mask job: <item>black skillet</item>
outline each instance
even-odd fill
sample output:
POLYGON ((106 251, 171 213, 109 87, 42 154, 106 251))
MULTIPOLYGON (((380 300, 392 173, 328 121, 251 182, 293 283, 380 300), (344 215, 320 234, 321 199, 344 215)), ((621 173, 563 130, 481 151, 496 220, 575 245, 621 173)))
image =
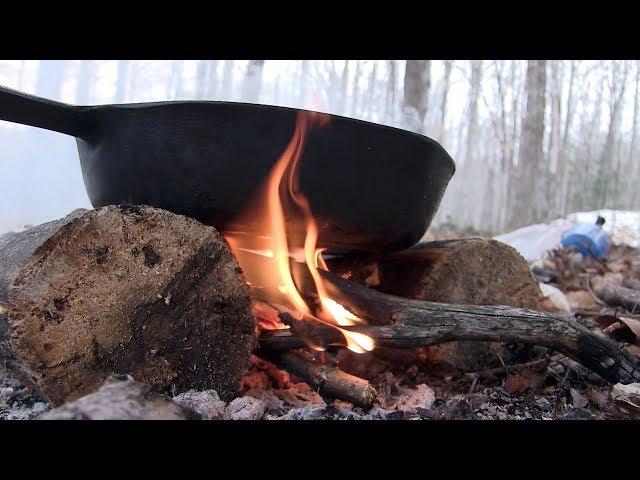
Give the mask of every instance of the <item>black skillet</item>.
MULTIPOLYGON (((190 216, 224 230, 243 208, 264 179, 291 139, 299 110, 265 105, 207 101, 188 101, 90 106, 75 106, 33 96, 0 86, 0 119, 60 132, 76 137, 85 186, 94 207, 122 203, 146 204, 190 216)), ((319 246, 337 250, 383 251, 409 247, 418 241, 429 226, 455 168, 452 159, 438 143, 427 137, 400 129, 333 115, 328 125, 310 131, 300 164, 300 183, 320 227, 319 246)))

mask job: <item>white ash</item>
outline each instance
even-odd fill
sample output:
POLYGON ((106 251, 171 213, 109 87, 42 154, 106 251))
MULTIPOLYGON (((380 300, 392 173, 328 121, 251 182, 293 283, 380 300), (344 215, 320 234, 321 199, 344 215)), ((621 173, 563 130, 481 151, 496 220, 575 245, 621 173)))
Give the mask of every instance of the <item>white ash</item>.
POLYGON ((26 387, 19 381, 9 374, 4 367, 0 365, 0 420, 26 420, 35 418, 51 409, 51 405, 42 399, 30 393, 26 387))
POLYGON ((219 420, 223 418, 226 404, 223 400, 221 400, 215 390, 207 390, 199 392, 194 390, 190 390, 173 397, 173 401, 182 407, 195 412, 201 416, 203 420, 219 420))
POLYGON ((228 420, 261 420, 265 413, 267 406, 264 401, 248 396, 243 396, 232 400, 227 406, 224 413, 224 418, 228 420))

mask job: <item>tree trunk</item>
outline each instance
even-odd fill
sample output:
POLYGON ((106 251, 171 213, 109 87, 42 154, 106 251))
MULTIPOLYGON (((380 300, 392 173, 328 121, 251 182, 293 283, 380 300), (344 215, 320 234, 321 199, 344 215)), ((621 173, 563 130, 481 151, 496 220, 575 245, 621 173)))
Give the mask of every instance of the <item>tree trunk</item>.
POLYGON ((567 209, 569 189, 569 180, 573 175, 573 163, 570 164, 568 152, 569 142, 575 109, 574 89, 575 77, 577 66, 577 61, 571 61, 569 85, 567 100, 566 115, 564 128, 562 138, 562 143, 560 156, 562 160, 561 175, 561 179, 559 211, 563 218, 568 213, 567 209))
POLYGON ((385 115, 385 121, 393 121, 394 119, 395 104, 396 100, 395 96, 396 92, 396 65, 394 60, 387 60, 388 68, 388 79, 386 96, 385 115))
POLYGON ((638 125, 639 99, 640 63, 636 63, 635 87, 634 96, 634 109, 632 127, 632 133, 629 154, 629 164, 632 169, 631 177, 631 183, 632 189, 631 208, 640 208, 638 204, 638 190, 637 185, 640 184, 640 161, 636 160, 634 162, 635 155, 638 125))
POLYGON ((431 60, 407 60, 405 68, 403 107, 405 114, 414 119, 412 129, 421 134, 424 130, 424 123, 428 107, 428 96, 430 85, 430 78, 431 60))
POLYGON ((612 73, 610 87, 610 116, 608 130, 605 144, 600 155, 599 164, 598 177, 596 181, 598 199, 597 208, 606 208, 610 193, 609 189, 612 182, 616 178, 618 173, 613 167, 614 155, 618 132, 624 94, 626 86, 626 79, 628 71, 626 63, 621 64, 617 61, 613 61, 612 66, 612 73))
POLYGON ((546 202, 542 190, 544 126, 546 72, 546 61, 536 60, 529 60, 527 64, 526 82, 525 87, 527 98, 526 108, 522 122, 521 140, 518 158, 518 185, 514 195, 514 202, 511 212, 510 228, 515 228, 541 221, 545 214, 546 202))
POLYGON ((90 103, 90 88, 93 82, 92 78, 92 61, 88 60, 81 60, 78 76, 78 81, 76 89, 75 102, 79 105, 86 105, 90 103))
POLYGON ((256 102, 259 100, 262 80, 262 73, 265 60, 250 60, 246 71, 242 91, 242 100, 248 102, 256 102))
POLYGON ((562 160, 561 141, 561 121, 562 113, 561 109, 562 95, 562 71, 558 61, 550 61, 551 78, 550 84, 551 124, 549 138, 549 155, 548 172, 545 172, 546 182, 546 190, 545 194, 549 202, 549 210, 546 215, 547 218, 556 218, 560 212, 560 205, 561 181, 563 165, 561 164, 562 160))
MULTIPOLYGON (((486 166, 481 161, 478 154, 478 132, 479 128, 478 115, 478 106, 482 85, 482 61, 474 60, 471 63, 471 73, 470 86, 466 111, 468 119, 467 132, 465 143, 464 163, 462 168, 462 172, 466 180, 474 179, 477 184, 486 186, 487 181, 486 174, 486 166)), ((473 189, 465 188, 460 197, 463 205, 472 205, 472 198, 477 192, 477 187, 473 189)), ((470 208, 465 208, 461 217, 463 226, 471 226, 476 213, 470 208)))
POLYGON ((340 105, 339 112, 343 114, 347 114, 346 109, 348 97, 349 75, 349 60, 345 60, 343 71, 342 70, 341 86, 340 105))
POLYGON ((218 92, 218 76, 217 78, 218 60, 210 60, 208 66, 207 79, 206 98, 211 99, 215 99, 218 92))
POLYGON ((55 404, 74 399, 95 389, 112 373, 126 373, 159 389, 215 389, 221 397, 231 398, 245 369, 255 340, 255 326, 249 289, 229 248, 217 231, 190 218, 145 206, 110 206, 85 212, 77 211, 64 219, 19 233, 0 236, 0 302, 5 304, 5 317, 0 316, 0 355, 9 368, 26 384, 55 404))
POLYGON ((351 93, 351 101, 349 113, 352 116, 357 116, 358 110, 358 106, 359 92, 360 88, 359 85, 361 73, 361 61, 355 60, 356 66, 354 75, 353 86, 351 93))
MULTIPOLYGON (((115 103, 123 103, 126 99, 127 90, 129 65, 130 61, 128 60, 119 60, 117 67, 117 77, 116 84, 115 103)), ((171 91, 169 95, 173 95, 173 91, 171 91)), ((175 67, 175 61, 174 63, 174 69, 175 67)))
POLYGON ((452 61, 444 61, 444 69, 443 88, 440 107, 440 122, 438 132, 438 137, 440 144, 444 143, 445 135, 445 131, 447 108, 447 103, 450 86, 450 79, 453 63, 452 61))
POLYGON ((66 66, 68 62, 64 60, 40 60, 38 64, 38 70, 35 91, 37 95, 54 100, 59 100, 66 66))
POLYGON ((210 60, 200 60, 197 65, 196 76, 196 96, 198 99, 202 99, 206 98, 207 90, 208 86, 207 82, 209 74, 210 60))
POLYGON ((233 69, 233 60, 226 60, 225 63, 223 75, 223 84, 222 88, 223 94, 223 99, 227 100, 231 98, 232 91, 233 69))

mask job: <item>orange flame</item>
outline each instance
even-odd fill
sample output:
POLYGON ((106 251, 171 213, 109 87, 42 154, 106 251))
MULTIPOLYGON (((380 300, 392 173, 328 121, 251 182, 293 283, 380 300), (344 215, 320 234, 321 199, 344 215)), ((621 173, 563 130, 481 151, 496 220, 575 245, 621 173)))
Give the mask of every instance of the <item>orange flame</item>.
POLYGON ((225 237, 250 283, 257 289, 277 282, 277 291, 269 291, 266 295, 276 303, 281 303, 282 296, 292 309, 311 315, 311 310, 297 289, 291 272, 290 255, 297 250, 289 247, 282 193, 286 193, 285 202, 295 207, 304 223, 306 232, 303 246, 304 262, 312 277, 319 298, 319 308, 314 313, 319 320, 332 326, 342 333, 350 350, 358 353, 373 350, 374 341, 366 335, 339 328, 363 322, 327 294, 319 269, 329 270, 322 257, 322 249, 316 249, 319 231, 307 198, 300 190, 298 170, 307 132, 312 125, 322 125, 329 121, 329 115, 312 112, 300 112, 293 137, 271 171, 255 204, 240 216, 240 224, 248 225, 253 224, 266 235, 247 235, 242 232, 226 232, 225 237), (255 253, 273 259, 265 269, 265 261, 258 266, 255 262, 255 253))

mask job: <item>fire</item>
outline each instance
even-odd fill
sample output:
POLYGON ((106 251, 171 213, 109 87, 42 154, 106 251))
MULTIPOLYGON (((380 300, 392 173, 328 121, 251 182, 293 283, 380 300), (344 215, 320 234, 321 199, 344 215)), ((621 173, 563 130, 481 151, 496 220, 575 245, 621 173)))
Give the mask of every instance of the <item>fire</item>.
POLYGON ((264 235, 248 235, 244 232, 232 231, 224 235, 253 288, 264 290, 264 295, 275 305, 284 303, 301 314, 314 315, 317 319, 338 329, 343 335, 350 350, 358 353, 373 350, 374 341, 366 335, 346 330, 339 327, 353 325, 363 321, 328 295, 319 270, 329 270, 322 257, 322 249, 316 248, 319 231, 307 198, 301 191, 299 183, 299 166, 308 129, 316 125, 321 126, 330 120, 328 115, 311 112, 301 112, 298 117, 293 137, 271 171, 255 202, 238 218, 238 225, 251 225, 264 235), (311 275, 318 296, 319 304, 313 308, 309 306, 296 287, 290 261, 291 257, 305 264, 311 275), (288 214, 294 213, 295 222, 300 222, 305 232, 304 245, 290 245, 292 235, 287 235, 287 222, 285 218, 285 207, 288 214), (263 262, 256 262, 256 255, 271 260, 263 262))

